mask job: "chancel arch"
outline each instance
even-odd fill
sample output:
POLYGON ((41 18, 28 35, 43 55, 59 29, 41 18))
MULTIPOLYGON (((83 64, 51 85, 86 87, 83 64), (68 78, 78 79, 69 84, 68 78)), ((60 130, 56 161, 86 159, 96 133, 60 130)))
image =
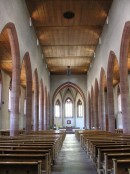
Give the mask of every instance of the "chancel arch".
POLYGON ((53 98, 53 114, 54 118, 53 124, 59 124, 58 120, 60 120, 60 127, 64 127, 68 126, 79 127, 83 128, 86 125, 85 120, 86 122, 85 116, 86 118, 85 110, 86 112, 86 104, 85 97, 81 89, 76 85, 72 83, 68 82, 58 87, 54 93, 53 98), (59 119, 54 117, 55 105, 57 100, 59 100, 61 104, 61 117, 59 119), (82 101, 83 107, 83 117, 78 117, 77 110, 77 103, 79 99, 82 101), (72 103, 72 114, 72 115, 66 117, 65 106, 65 105, 68 101, 68 105, 70 105, 70 107, 72 103), (69 119, 70 123, 67 122, 69 119))

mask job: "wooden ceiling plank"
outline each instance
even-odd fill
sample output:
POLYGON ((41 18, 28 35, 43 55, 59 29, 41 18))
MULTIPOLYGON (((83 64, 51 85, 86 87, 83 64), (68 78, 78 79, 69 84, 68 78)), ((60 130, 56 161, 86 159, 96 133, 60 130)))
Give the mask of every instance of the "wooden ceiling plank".
POLYGON ((98 43, 99 38, 102 32, 105 21, 111 5, 113 0, 90 0, 92 1, 84 0, 67 0, 69 1, 63 0, 33 0, 26 0, 29 11, 32 18, 33 23, 42 48, 45 59, 48 65, 51 65, 51 72, 57 74, 62 74, 66 73, 66 65, 71 65, 73 69, 72 73, 81 73, 85 72, 86 73, 88 69, 88 64, 86 67, 86 61, 90 63, 93 57, 93 53, 95 50, 98 43), (64 12, 68 11, 71 10, 75 15, 73 19, 68 20, 63 17, 64 12), (84 66, 86 68, 77 68, 77 64, 84 66), (55 67, 56 61, 58 65, 65 65, 64 67, 58 67, 60 66, 55 67), (35 15, 36 12, 36 17, 35 15))
POLYGON ((84 30, 97 31, 95 30, 101 31, 103 26, 99 25, 81 25, 75 26, 77 25, 73 26, 75 25, 69 26, 46 26, 40 25, 42 26, 35 26, 36 30, 39 31, 52 31, 59 30, 57 31, 62 30, 84 30))

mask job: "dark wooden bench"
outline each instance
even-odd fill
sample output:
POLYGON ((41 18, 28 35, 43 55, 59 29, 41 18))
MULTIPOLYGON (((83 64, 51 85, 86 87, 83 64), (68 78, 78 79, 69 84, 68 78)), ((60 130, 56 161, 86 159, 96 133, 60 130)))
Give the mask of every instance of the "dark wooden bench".
POLYGON ((94 148, 91 153, 91 159, 94 161, 92 162, 96 162, 96 159, 98 155, 98 149, 109 149, 122 148, 126 147, 125 148, 127 147, 130 148, 130 144, 126 144, 114 143, 107 144, 109 143, 105 144, 101 144, 99 146, 99 144, 94 146, 94 148))
POLYGON ((46 146, 42 145, 38 146, 39 145, 35 145, 31 144, 33 145, 26 145, 28 146, 24 145, 20 146, 8 145, 9 146, 5 145, 1 145, 0 148, 1 149, 3 150, 4 149, 19 150, 17 149, 23 150, 21 149, 26 150, 49 150, 50 151, 51 159, 53 160, 53 164, 54 163, 56 159, 56 155, 54 150, 52 146, 46 146))
POLYGON ((49 150, 36 150, 26 149, 28 150, 24 149, 19 149, 15 150, 7 149, 0 149, 0 154, 44 154, 48 155, 48 170, 51 171, 51 166, 53 165, 53 161, 51 157, 50 152, 49 150))
POLYGON ((50 174, 50 171, 48 167, 48 155, 46 154, 1 154, 0 157, 0 162, 36 162, 41 161, 41 166, 42 172, 45 172, 46 174, 50 174))
POLYGON ((117 160, 121 160, 126 159, 124 160, 129 159, 130 159, 130 153, 126 153, 122 152, 124 153, 107 153, 109 154, 105 153, 104 156, 104 165, 103 163, 104 174, 108 174, 108 172, 112 172, 113 164, 112 163, 112 159, 115 158, 117 160))
POLYGON ((117 147, 119 148, 114 148, 106 149, 98 148, 97 165, 96 163, 98 173, 99 173, 105 170, 103 168, 104 159, 104 155, 105 153, 108 154, 112 153, 116 153, 120 154, 121 152, 124 153, 130 153, 130 146, 129 148, 125 147, 127 148, 123 147, 125 148, 121 148, 117 147))
POLYGON ((122 160, 118 159, 120 160, 114 159, 113 160, 113 174, 130 174, 130 159, 120 159, 122 160))
POLYGON ((21 162, 15 162, 8 161, 4 162, 0 162, 0 174, 42 174, 41 163, 43 162, 39 161, 35 161, 33 162, 27 161, 29 162, 23 161, 25 162, 19 161, 21 162))

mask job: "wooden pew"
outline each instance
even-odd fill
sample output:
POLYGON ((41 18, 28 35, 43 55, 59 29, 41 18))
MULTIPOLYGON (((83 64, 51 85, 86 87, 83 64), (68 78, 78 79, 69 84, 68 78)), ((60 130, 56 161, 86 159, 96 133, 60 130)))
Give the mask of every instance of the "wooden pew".
POLYGON ((0 157, 0 162, 36 162, 41 161, 41 166, 42 172, 45 172, 46 174, 50 174, 50 172, 48 168, 48 155, 46 154, 1 154, 0 157))
POLYGON ((39 154, 37 155, 41 154, 45 154, 48 155, 48 170, 50 174, 51 172, 51 167, 53 164, 53 160, 51 158, 50 151, 48 150, 33 150, 27 149, 29 150, 23 149, 12 150, 10 149, 0 149, 0 154, 39 154))
POLYGON ((121 160, 113 159, 113 174, 130 174, 130 159, 123 159, 121 160))
POLYGON ((28 174, 26 173, 31 174, 42 174, 41 163, 41 161, 37 161, 31 162, 29 161, 25 162, 27 161, 21 162, 23 161, 17 162, 5 161, 7 162, 0 162, 0 174, 28 174))
POLYGON ((104 163, 103 168, 104 170, 104 174, 108 174, 108 172, 111 172, 113 167, 112 162, 112 160, 113 158, 117 160, 121 160, 126 159, 124 160, 129 159, 130 159, 130 153, 107 153, 109 154, 105 153, 104 154, 104 163))
POLYGON ((105 149, 98 148, 98 152, 97 165, 97 172, 100 173, 105 169, 103 169, 104 157, 104 153, 108 154, 111 153, 116 153, 120 154, 121 152, 124 153, 130 153, 130 148, 125 147, 127 148, 123 147, 125 148, 121 148, 117 147, 119 148, 105 149))
POLYGON ((130 144, 123 144, 117 143, 103 144, 104 143, 96 145, 95 144, 93 151, 91 152, 92 154, 91 155, 92 157, 90 158, 94 161, 92 162, 96 162, 96 159, 98 155, 98 149, 108 149, 121 148, 126 148, 126 147, 130 148, 130 144))
POLYGON ((43 145, 39 146, 34 146, 33 144, 29 146, 24 145, 22 146, 12 146, 14 145, 10 146, 11 145, 5 146, 6 145, 0 146, 0 151, 2 149, 3 151, 3 149, 18 150, 46 150, 50 152, 51 158, 54 164, 56 159, 56 158, 54 150, 51 146, 41 146, 43 145))

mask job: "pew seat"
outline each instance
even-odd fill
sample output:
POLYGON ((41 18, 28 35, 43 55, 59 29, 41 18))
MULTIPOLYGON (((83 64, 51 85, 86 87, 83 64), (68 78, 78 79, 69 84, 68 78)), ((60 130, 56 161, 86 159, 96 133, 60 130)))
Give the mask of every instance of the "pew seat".
POLYGON ((42 174, 41 161, 23 161, 25 162, 19 161, 19 162, 17 161, 13 162, 15 161, 11 162, 13 161, 5 161, 1 162, 0 160, 0 174, 42 174))

